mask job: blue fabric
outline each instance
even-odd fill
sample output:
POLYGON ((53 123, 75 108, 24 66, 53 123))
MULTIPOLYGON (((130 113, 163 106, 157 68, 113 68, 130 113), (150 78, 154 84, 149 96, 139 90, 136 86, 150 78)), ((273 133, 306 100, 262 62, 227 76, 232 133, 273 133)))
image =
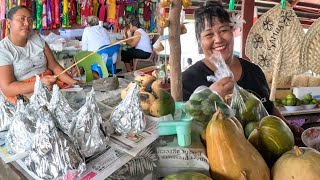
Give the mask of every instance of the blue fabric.
POLYGON ((108 55, 107 59, 104 59, 105 62, 108 70, 110 73, 111 71, 113 75, 114 74, 116 73, 116 64, 113 64, 113 62, 112 57, 114 53, 119 53, 119 50, 121 46, 118 44, 116 45, 115 45, 105 49, 100 49, 107 46, 109 45, 107 45, 101 46, 97 52, 98 54, 102 56, 103 54, 107 54, 108 55))

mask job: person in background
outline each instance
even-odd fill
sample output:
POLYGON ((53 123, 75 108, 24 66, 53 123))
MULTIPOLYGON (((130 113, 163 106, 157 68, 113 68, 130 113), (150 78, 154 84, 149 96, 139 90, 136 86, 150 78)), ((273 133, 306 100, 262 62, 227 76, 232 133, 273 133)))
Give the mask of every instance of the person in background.
POLYGON ((138 36, 138 37, 131 39, 125 42, 132 48, 128 48, 127 50, 122 50, 121 53, 121 59, 125 64, 126 69, 128 72, 132 71, 133 58, 138 58, 145 59, 149 58, 152 52, 151 41, 147 33, 141 28, 140 29, 140 24, 138 20, 136 19, 132 19, 129 23, 129 28, 127 32, 126 33, 126 37, 129 38, 133 36, 138 36))
POLYGON ((274 115, 279 117, 287 123, 293 132, 299 138, 303 130, 303 129, 288 124, 288 123, 279 111, 269 99, 270 91, 264 73, 258 65, 254 64, 247 60, 234 56, 233 53, 234 42, 233 29, 230 25, 230 18, 228 12, 225 10, 220 2, 212 1, 206 1, 203 5, 196 9, 194 13, 196 38, 204 54, 205 58, 202 60, 195 63, 182 73, 183 95, 183 100, 187 101, 196 88, 202 85, 204 85, 217 92, 223 98, 227 95, 232 93, 235 82, 243 88, 257 96, 257 98, 261 100, 264 106, 270 115, 274 115), (212 82, 207 81, 207 76, 215 74, 216 68, 210 61, 210 56, 220 54, 232 72, 235 78, 229 77, 224 78, 212 83, 212 82))
POLYGON ((7 100, 16 103, 16 96, 20 94, 28 94, 33 93, 35 81, 35 75, 39 75, 42 81, 50 90, 55 82, 57 84, 61 87, 69 86, 78 83, 66 73, 62 74, 57 78, 53 75, 58 75, 64 70, 55 59, 48 45, 39 35, 32 32, 33 19, 31 11, 26 6, 17 6, 10 9, 7 15, 7 20, 10 34, 0 41, 0 88, 6 97, 7 100))
POLYGON ((186 65, 185 70, 189 68, 192 64, 192 58, 187 58, 187 67, 186 65))
POLYGON ((98 17, 94 16, 89 16, 86 21, 87 23, 87 27, 85 28, 84 29, 82 37, 82 50, 85 51, 94 51, 98 50, 101 46, 111 44, 111 41, 108 33, 107 30, 99 25, 99 21, 98 17))

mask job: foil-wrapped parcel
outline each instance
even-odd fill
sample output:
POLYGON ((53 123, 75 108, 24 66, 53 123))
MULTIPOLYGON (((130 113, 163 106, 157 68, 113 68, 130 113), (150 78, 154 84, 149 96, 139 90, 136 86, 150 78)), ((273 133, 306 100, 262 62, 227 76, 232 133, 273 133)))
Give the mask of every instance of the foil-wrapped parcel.
POLYGON ((31 150, 34 135, 35 129, 35 122, 31 119, 29 119, 30 115, 28 113, 27 108, 24 104, 22 100, 17 101, 17 109, 12 119, 12 124, 9 128, 6 139, 6 142, 7 146, 16 152, 19 153, 27 152, 31 150))
POLYGON ((75 179, 77 175, 84 171, 86 167, 85 168, 84 158, 80 154, 78 150, 74 144, 69 137, 57 128, 55 122, 56 121, 52 115, 45 106, 38 109, 39 118, 36 124, 36 131, 34 137, 32 148, 29 154, 25 159, 25 163, 29 170, 33 172, 38 176, 43 179, 55 179, 59 177, 63 177, 67 176, 74 175, 73 179, 75 179))
POLYGON ((51 97, 51 95, 49 91, 45 85, 43 83, 38 75, 36 75, 36 79, 34 87, 34 92, 30 99, 30 105, 34 106, 35 109, 37 109, 43 106, 47 106, 51 97))
POLYGON ((5 100, 5 97, 1 91, 0 92, 0 131, 3 131, 8 130, 9 126, 12 121, 11 117, 12 118, 15 112, 15 108, 16 109, 14 104, 10 103, 5 100))
POLYGON ((141 132, 145 129, 146 123, 144 114, 140 106, 139 91, 139 87, 137 83, 135 83, 135 85, 130 88, 127 95, 123 101, 121 101, 119 105, 115 107, 115 108, 110 117, 111 118, 111 122, 115 129, 117 133, 122 134, 136 134, 141 132))
POLYGON ((75 141, 76 145, 78 145, 80 149, 80 153, 85 157, 89 157, 93 155, 97 152, 101 151, 105 149, 107 144, 107 138, 104 134, 100 127, 102 122, 102 119, 95 99, 94 90, 92 89, 87 95, 86 99, 86 103, 77 111, 72 121, 71 131, 70 133, 72 137, 75 141))
POLYGON ((67 99, 64 97, 59 89, 59 87, 55 84, 53 87, 52 93, 52 97, 50 101, 50 103, 48 107, 53 116, 55 117, 58 123, 60 129, 65 133, 70 136, 70 132, 72 121, 72 119, 75 114, 74 110, 72 109, 68 103, 67 99))

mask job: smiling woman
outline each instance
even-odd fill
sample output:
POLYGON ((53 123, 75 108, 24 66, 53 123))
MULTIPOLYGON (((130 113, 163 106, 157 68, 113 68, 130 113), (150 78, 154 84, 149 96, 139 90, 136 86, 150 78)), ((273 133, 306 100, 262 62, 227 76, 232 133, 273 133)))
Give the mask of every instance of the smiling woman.
POLYGON ((17 6, 9 10, 7 18, 9 30, 9 35, 0 41, 0 88, 9 101, 15 103, 16 99, 15 96, 19 94, 28 94, 33 92, 34 87, 35 75, 40 75, 42 82, 50 89, 55 82, 62 87, 67 85, 71 85, 77 82, 71 78, 68 74, 63 74, 57 79, 53 76, 62 72, 63 68, 56 61, 50 49, 43 39, 39 35, 32 32, 32 27, 33 21, 31 11, 24 6, 17 6))

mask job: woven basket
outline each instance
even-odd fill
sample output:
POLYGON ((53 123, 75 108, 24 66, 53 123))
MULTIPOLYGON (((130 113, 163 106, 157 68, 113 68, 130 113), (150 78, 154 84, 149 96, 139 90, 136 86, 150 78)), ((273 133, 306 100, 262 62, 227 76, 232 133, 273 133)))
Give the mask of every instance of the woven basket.
POLYGON ((281 8, 281 4, 277 5, 262 15, 252 27, 247 38, 245 52, 247 57, 254 63, 260 66, 265 71, 272 72, 272 76, 273 78, 270 99, 274 100, 275 94, 274 96, 275 90, 278 84, 282 84, 287 82, 281 82, 282 80, 287 81, 288 78, 306 71, 306 69, 300 61, 300 49, 304 35, 303 29, 294 11, 287 2, 287 5, 283 11, 281 8))
POLYGON ((300 54, 301 62, 302 60, 303 65, 313 72, 317 74, 320 74, 320 18, 319 18, 310 26, 303 40, 301 49, 300 54))

